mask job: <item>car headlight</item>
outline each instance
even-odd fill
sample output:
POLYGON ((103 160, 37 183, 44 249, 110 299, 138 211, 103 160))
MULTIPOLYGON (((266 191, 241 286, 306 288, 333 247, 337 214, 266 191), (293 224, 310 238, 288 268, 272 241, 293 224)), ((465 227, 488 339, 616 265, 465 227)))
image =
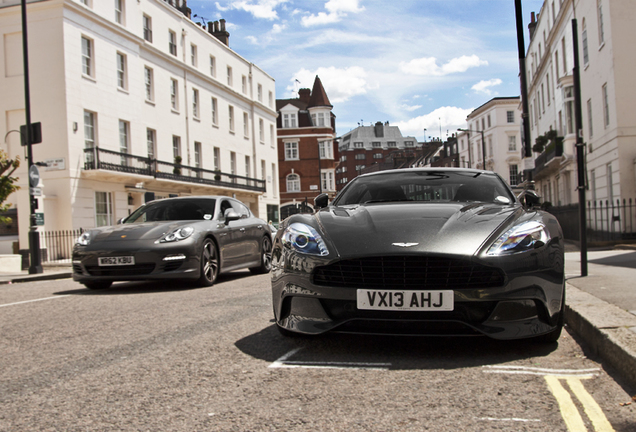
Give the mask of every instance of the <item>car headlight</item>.
POLYGON ((323 256, 328 255, 329 252, 322 238, 315 229, 308 225, 300 223, 291 223, 285 230, 282 236, 282 240, 283 244, 290 246, 295 250, 302 253, 323 256))
POLYGON ((81 236, 77 238, 76 243, 77 244, 84 246, 86 246, 90 244, 91 237, 89 232, 84 232, 80 235, 81 236))
POLYGON ((528 221, 513 227, 500 237, 494 243, 489 249, 487 255, 500 255, 511 254, 531 250, 544 245, 549 241, 550 235, 545 225, 536 221, 528 221))
POLYGON ((181 227, 174 230, 155 242, 156 243, 162 243, 180 241, 186 239, 191 236, 194 232, 194 228, 189 226, 181 227))

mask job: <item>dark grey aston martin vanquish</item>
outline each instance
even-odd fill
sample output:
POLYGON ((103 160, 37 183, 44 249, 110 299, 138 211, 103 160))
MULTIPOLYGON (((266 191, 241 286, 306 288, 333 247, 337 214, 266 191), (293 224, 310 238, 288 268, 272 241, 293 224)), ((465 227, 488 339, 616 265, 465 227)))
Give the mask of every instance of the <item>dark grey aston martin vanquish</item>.
POLYGON ((564 248, 562 230, 552 214, 531 208, 538 198, 529 192, 522 203, 503 180, 494 172, 454 168, 423 168, 385 171, 358 176, 329 204, 324 194, 314 200, 318 210, 313 214, 297 214, 286 219, 279 228, 272 251, 272 287, 275 321, 281 333, 314 335, 330 331, 352 333, 418 335, 485 335, 497 339, 535 338, 545 342, 557 341, 563 327, 565 296, 564 285, 564 248))
POLYGON ((272 233, 267 223, 253 215, 246 205, 235 199, 223 196, 207 196, 203 197, 181 197, 152 201, 141 206, 115 226, 102 227, 87 230, 78 238, 73 250, 73 279, 92 289, 108 288, 114 281, 165 279, 193 280, 204 286, 209 286, 214 283, 219 273, 245 268, 249 268, 253 273, 268 273, 271 267, 272 233))

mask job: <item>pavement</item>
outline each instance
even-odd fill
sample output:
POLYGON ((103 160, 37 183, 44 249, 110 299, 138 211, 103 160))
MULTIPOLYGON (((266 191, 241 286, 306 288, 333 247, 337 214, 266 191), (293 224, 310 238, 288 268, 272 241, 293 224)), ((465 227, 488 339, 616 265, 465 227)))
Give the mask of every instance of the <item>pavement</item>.
MULTIPOLYGON (((620 245, 598 250, 588 250, 587 255, 587 276, 582 276, 581 254, 575 244, 567 242, 565 260, 566 282, 566 303, 565 318, 566 326, 576 334, 584 343, 589 351, 617 373, 631 389, 636 391, 636 244, 620 245)), ((64 265, 43 265, 43 273, 31 274, 26 270, 18 273, 0 273, 0 284, 16 283, 30 281, 72 278, 72 271, 70 264, 64 265)))

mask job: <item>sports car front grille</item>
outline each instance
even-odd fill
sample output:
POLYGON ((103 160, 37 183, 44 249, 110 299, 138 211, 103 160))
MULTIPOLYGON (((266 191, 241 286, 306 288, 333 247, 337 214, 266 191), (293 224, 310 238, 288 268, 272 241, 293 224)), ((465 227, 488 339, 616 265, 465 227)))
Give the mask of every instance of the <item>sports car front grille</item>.
POLYGON ((152 273, 155 268, 155 263, 149 263, 147 264, 140 264, 128 266, 105 267, 95 266, 86 266, 86 271, 92 276, 105 276, 116 277, 127 276, 144 275, 152 273))
POLYGON ((316 285, 349 288, 387 289, 453 289, 482 288, 502 286, 504 282, 504 273, 499 269, 490 267, 464 260, 440 257, 418 256, 390 256, 386 257, 373 257, 338 261, 330 265, 316 268, 313 274, 313 281, 316 285))

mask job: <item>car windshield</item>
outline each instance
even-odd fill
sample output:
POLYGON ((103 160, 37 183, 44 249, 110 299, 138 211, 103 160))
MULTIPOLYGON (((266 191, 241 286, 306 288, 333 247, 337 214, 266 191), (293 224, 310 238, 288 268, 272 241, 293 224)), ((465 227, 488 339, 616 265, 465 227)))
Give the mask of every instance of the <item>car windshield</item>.
POLYGON ((384 202, 488 202, 506 204, 514 202, 514 197, 505 183, 496 175, 492 173, 472 171, 429 171, 406 170, 399 172, 390 172, 374 175, 356 177, 334 202, 337 206, 384 202))
POLYGON ((148 203, 135 210, 129 217, 124 220, 124 223, 135 223, 165 221, 194 220, 211 220, 214 214, 216 199, 169 199, 148 203))

